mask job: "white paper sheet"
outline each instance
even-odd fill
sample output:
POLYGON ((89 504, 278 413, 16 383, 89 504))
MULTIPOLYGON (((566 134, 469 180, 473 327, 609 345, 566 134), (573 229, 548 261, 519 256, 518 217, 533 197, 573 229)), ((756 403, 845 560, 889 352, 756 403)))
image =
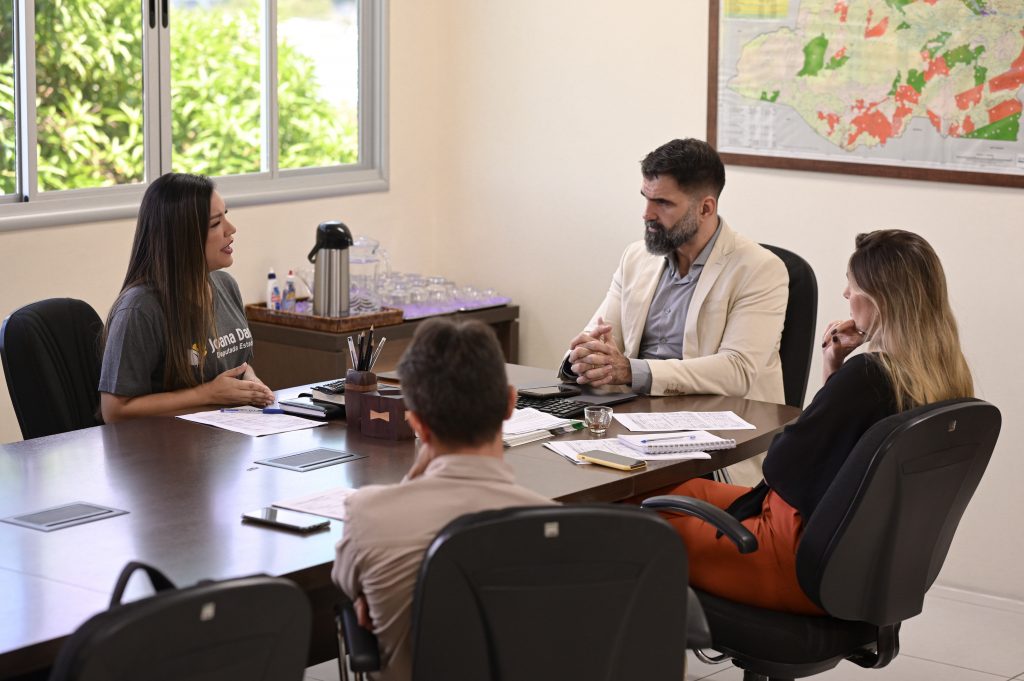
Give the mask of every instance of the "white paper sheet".
POLYGON ((693 430, 739 430, 756 429, 756 427, 740 418, 733 411, 701 412, 693 412, 681 411, 679 412, 645 413, 614 413, 614 418, 631 431, 642 431, 651 432, 693 430))
POLYGON ((276 507, 308 513, 325 517, 346 521, 345 512, 345 499, 353 493, 355 489, 344 487, 339 487, 326 490, 301 497, 273 503, 272 505, 276 507))
POLYGON ((550 414, 531 408, 515 409, 510 418, 503 422, 503 434, 508 435, 541 430, 551 430, 569 425, 572 421, 554 416, 550 414))
POLYGON ((217 410, 177 416, 182 419, 216 427, 251 436, 261 436, 293 431, 326 425, 326 422, 312 420, 286 414, 266 414, 259 412, 242 411, 226 412, 217 410))

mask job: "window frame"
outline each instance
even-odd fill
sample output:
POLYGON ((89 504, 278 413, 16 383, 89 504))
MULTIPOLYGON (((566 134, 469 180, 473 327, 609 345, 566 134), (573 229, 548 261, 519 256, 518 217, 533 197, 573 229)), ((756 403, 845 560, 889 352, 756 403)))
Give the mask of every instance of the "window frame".
MULTIPOLYGON (((22 92, 35 92, 35 0, 14 0, 16 128, 18 181, 17 194, 0 195, 0 232, 133 218, 149 181, 171 169, 171 123, 160 118, 170 113, 170 28, 163 26, 162 15, 155 20, 156 28, 147 27, 151 11, 161 12, 158 2, 140 2, 143 37, 145 180, 136 184, 42 192, 34 187, 27 194, 20 185, 26 177, 36 181, 37 154, 35 97, 20 96, 22 92)), ((341 166, 282 169, 277 168, 278 143, 277 68, 277 0, 263 0, 263 46, 273 48, 261 50, 261 96, 263 101, 261 123, 264 139, 261 166, 267 169, 253 174, 214 177, 219 192, 235 207, 383 191, 388 190, 388 0, 356 0, 359 39, 358 115, 359 135, 358 162, 341 166)))

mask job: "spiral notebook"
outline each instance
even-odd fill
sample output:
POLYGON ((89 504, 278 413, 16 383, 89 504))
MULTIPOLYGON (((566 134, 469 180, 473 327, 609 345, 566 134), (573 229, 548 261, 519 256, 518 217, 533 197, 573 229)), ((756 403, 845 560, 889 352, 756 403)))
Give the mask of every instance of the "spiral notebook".
POLYGON ((618 439, 622 444, 645 454, 660 454, 718 450, 736 447, 736 440, 718 437, 705 431, 689 431, 684 432, 653 434, 637 434, 619 435, 618 439))

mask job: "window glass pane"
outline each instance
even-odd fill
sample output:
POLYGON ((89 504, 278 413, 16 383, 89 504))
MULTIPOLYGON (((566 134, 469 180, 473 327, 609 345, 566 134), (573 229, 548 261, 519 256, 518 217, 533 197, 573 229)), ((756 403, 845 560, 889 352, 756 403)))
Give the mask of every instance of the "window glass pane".
POLYGON ((261 0, 172 0, 170 17, 171 51, 172 164, 173 171, 199 173, 215 176, 260 172, 261 168, 261 97, 260 93, 261 63, 261 0))
POLYGON ((142 19, 138 0, 49 0, 36 3, 36 37, 38 180, 42 191, 106 186, 139 182, 144 179, 142 56, 142 19))
POLYGON ((278 30, 279 167, 283 169, 340 165, 358 162, 358 99, 359 65, 358 20, 355 0, 278 0, 278 30))
POLYGON ((0 0, 0 194, 10 194, 15 192, 15 170, 16 166, 15 145, 16 137, 15 122, 14 75, 13 56, 14 52, 13 35, 13 0, 0 0))

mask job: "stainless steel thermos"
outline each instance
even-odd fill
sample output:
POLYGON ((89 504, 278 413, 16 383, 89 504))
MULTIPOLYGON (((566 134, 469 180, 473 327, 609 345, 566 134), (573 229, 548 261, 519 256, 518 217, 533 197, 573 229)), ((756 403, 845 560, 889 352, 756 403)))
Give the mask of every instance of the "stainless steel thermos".
POLYGON ((324 221, 317 226, 316 242, 308 257, 309 261, 315 264, 313 300, 313 313, 318 316, 335 317, 344 317, 349 315, 349 285, 350 281, 349 262, 349 248, 354 242, 348 227, 339 221, 324 221))

